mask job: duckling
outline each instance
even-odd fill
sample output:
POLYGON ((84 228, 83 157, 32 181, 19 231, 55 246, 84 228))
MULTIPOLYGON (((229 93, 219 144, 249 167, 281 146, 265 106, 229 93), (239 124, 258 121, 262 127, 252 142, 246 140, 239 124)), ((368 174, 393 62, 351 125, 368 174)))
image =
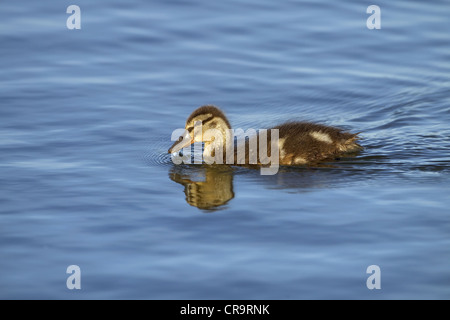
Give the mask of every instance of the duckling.
MULTIPOLYGON (((278 129, 279 164, 288 166, 299 165, 308 165, 338 158, 342 155, 359 151, 363 149, 357 142, 359 139, 358 133, 353 133, 345 132, 341 129, 324 125, 306 122, 288 122, 277 126, 271 129, 278 129)), ((195 142, 203 141, 205 144, 203 155, 205 156, 214 157, 218 147, 223 149, 223 155, 224 163, 230 164, 230 161, 225 162, 226 156, 226 142, 234 138, 231 134, 231 125, 223 112, 218 107, 211 105, 208 105, 197 108, 188 118, 185 126, 186 131, 185 136, 176 141, 168 151, 170 153, 177 152, 195 142), (211 129, 220 131, 222 137, 222 141, 204 139, 205 132, 211 129), (202 132, 195 133, 194 127, 199 121, 201 124, 202 132)), ((233 164, 253 164, 249 160, 249 155, 247 151, 245 157, 245 161, 239 161, 235 147, 233 164)), ((271 151, 271 130, 267 130, 267 140, 268 155, 271 151)), ((246 150, 249 150, 248 141, 246 141, 246 150)), ((258 140, 257 148, 259 148, 259 138, 258 140)), ((258 160, 258 165, 262 162, 258 160)))

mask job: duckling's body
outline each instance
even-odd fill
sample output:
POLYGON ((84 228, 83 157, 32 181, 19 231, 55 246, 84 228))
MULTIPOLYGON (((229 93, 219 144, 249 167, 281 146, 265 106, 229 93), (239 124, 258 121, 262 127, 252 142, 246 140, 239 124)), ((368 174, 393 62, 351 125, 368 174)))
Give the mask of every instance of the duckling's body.
POLYGON ((313 123, 303 122, 289 122, 278 126, 274 128, 279 130, 279 140, 280 164, 285 165, 300 165, 304 164, 315 163, 326 160, 331 160, 344 154, 358 151, 363 148, 356 142, 358 139, 358 134, 354 134, 346 132, 338 128, 313 123))
MULTIPOLYGON (((332 160, 345 154, 359 151, 363 148, 357 143, 358 137, 358 132, 356 134, 345 132, 341 129, 314 123, 302 122, 287 122, 271 129, 278 129, 278 135, 279 165, 303 165, 316 163, 327 160, 332 160)), ((175 142, 173 146, 169 149, 169 153, 176 152, 194 142, 201 141, 205 142, 204 156, 214 156, 218 147, 223 149, 223 163, 230 164, 230 158, 226 159, 226 150, 227 141, 235 138, 229 134, 231 126, 228 120, 222 111, 218 108, 214 106, 202 106, 194 111, 188 118, 185 128, 189 134, 183 138, 175 142), (210 129, 218 130, 223 138, 222 141, 204 141, 203 134, 210 129), (202 125, 202 133, 194 133, 194 125, 200 121, 202 125)), ((239 159, 237 150, 239 146, 235 146, 234 151, 233 164, 256 164, 248 157, 251 153, 249 147, 249 142, 247 139, 245 151, 245 159, 239 159)), ((267 156, 271 155, 272 137, 272 130, 267 130, 267 156)), ((260 147, 260 140, 258 136, 257 143, 258 151, 260 147)), ((257 164, 261 164, 259 157, 259 151, 258 154, 257 164)))

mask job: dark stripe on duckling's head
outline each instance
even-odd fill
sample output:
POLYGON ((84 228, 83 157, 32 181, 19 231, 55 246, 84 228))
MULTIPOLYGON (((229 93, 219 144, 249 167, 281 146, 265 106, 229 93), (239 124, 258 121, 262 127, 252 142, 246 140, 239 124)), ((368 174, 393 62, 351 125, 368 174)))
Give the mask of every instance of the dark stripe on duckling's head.
POLYGON ((188 118, 186 122, 187 124, 189 123, 195 118, 202 115, 210 115, 209 117, 202 121, 202 123, 205 123, 210 120, 217 117, 223 119, 223 120, 230 129, 232 127, 231 126, 228 120, 225 115, 218 107, 211 105, 208 105, 200 107, 198 109, 194 110, 188 118))

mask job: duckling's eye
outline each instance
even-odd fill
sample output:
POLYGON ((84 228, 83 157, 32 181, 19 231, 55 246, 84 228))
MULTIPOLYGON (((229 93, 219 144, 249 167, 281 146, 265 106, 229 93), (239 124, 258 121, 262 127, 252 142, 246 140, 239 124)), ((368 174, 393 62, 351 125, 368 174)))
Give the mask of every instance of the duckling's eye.
POLYGON ((187 129, 190 134, 194 128, 195 127, 190 127, 187 129))

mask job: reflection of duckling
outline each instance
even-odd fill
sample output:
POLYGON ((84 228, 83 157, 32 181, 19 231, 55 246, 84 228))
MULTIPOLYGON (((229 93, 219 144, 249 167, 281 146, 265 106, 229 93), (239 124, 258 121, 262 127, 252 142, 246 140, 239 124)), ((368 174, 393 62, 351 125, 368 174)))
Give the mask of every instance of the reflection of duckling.
POLYGON ((204 177, 204 181, 192 181, 197 174, 190 172, 184 172, 178 167, 174 168, 169 175, 172 180, 185 186, 186 201, 191 205, 203 209, 210 210, 215 209, 225 204, 234 197, 233 186, 233 176, 231 170, 224 172, 224 170, 220 170, 215 166, 207 166, 201 172, 204 177))
MULTIPOLYGON (((279 130, 279 138, 278 142, 279 154, 279 164, 284 165, 298 165, 316 163, 321 161, 334 159, 344 154, 358 151, 363 148, 357 143, 358 138, 358 133, 354 134, 346 132, 340 129, 323 125, 305 122, 288 122, 273 128, 279 130)), ((206 141, 202 138, 205 132, 211 129, 215 129, 221 132, 223 137, 222 141, 214 141, 215 145, 219 144, 224 150, 223 154, 225 160, 226 148, 226 138, 230 139, 229 130, 231 126, 223 112, 215 106, 202 106, 194 111, 188 118, 186 122, 185 128, 187 132, 185 137, 180 137, 169 150, 169 153, 177 152, 195 142, 205 141, 205 145, 204 156, 214 157, 215 148, 211 148, 212 141, 206 141), (195 133, 194 126, 197 122, 201 122, 202 126, 202 132, 195 133)), ((271 147, 270 141, 271 137, 270 129, 267 133, 267 148, 269 154, 271 147)), ((235 164, 237 163, 236 150, 235 151, 235 164)), ((246 154, 246 164, 248 164, 248 154, 246 154)))

